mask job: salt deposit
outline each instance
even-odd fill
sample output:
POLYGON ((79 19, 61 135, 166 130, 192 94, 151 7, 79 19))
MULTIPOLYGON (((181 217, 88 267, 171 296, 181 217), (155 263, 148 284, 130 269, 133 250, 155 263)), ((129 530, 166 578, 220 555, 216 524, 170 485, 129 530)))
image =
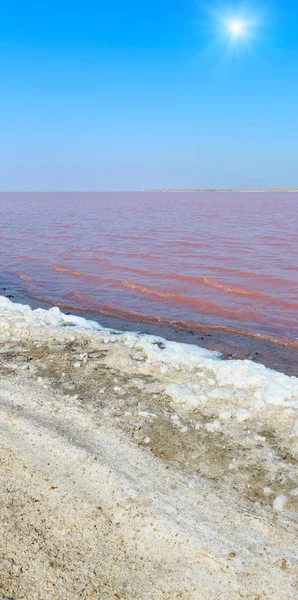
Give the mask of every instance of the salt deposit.
POLYGON ((242 422, 247 420, 251 418, 251 412, 244 408, 242 408, 236 411, 236 417, 239 422, 242 422))
POLYGON ((40 327, 44 329, 58 330, 62 333, 64 327, 71 327, 75 330, 89 331, 97 334, 104 343, 117 343, 130 349, 134 358, 162 374, 187 374, 184 381, 173 381, 168 383, 165 390, 175 403, 184 405, 191 409, 195 409, 203 402, 223 401, 221 404, 232 403, 236 406, 257 412, 265 406, 278 406, 293 410, 298 417, 298 379, 267 368, 248 360, 222 360, 219 354, 197 346, 168 341, 158 337, 128 332, 112 332, 96 322, 72 315, 66 315, 55 307, 48 310, 40 309, 33 310, 28 306, 14 303, 4 297, 0 297, 0 330, 3 334, 13 327, 14 333, 30 335, 30 328, 40 327))
MULTIPOLYGON (((32 335, 40 342, 50 333, 61 340, 66 333, 74 338, 87 336, 113 348, 107 360, 111 367, 120 368, 132 377, 139 373, 151 375, 159 382, 156 392, 161 393, 178 407, 189 412, 201 410, 209 411, 206 428, 209 433, 235 428, 237 423, 245 427, 248 420, 254 432, 265 424, 269 427, 279 427, 279 436, 290 441, 292 450, 298 453, 297 438, 298 424, 298 379, 270 369, 249 360, 223 360, 217 352, 207 350, 197 346, 168 341, 162 338, 143 334, 105 329, 96 322, 72 315, 66 315, 57 308, 32 310, 29 306, 14 303, 5 297, 0 297, 0 335, 4 338, 11 336, 23 338, 32 335)), ((82 354, 83 358, 75 362, 74 366, 78 368, 86 364, 87 356, 82 354)), ((121 386, 115 384, 114 391, 118 394, 122 394, 121 386)), ((177 425, 182 429, 186 425, 178 421, 177 425)), ((105 393, 103 388, 100 393, 105 393)))
POLYGON ((287 501, 287 497, 285 495, 281 494, 282 495, 277 496, 273 502, 273 507, 276 511, 280 511, 284 510, 287 501))
POLYGON ((75 599, 81 593, 80 582, 89 581, 89 596, 145 598, 173 598, 173 591, 186 600, 202 600, 206 598, 275 597, 297 598, 297 477, 298 439, 296 435, 298 380, 249 361, 223 360, 218 353, 145 335, 108 330, 91 321, 62 313, 57 309, 35 311, 0 297, 1 384, 0 405, 2 485, 1 501, 4 511, 0 525, 1 555, 14 556, 21 570, 5 569, 5 595, 31 597, 32 587, 49 600, 66 594, 75 599), (22 508, 22 520, 12 520, 11 507, 22 508), (47 595, 54 572, 56 589, 47 595), (131 588, 114 588, 118 578, 125 587, 128 581, 131 588), (43 538, 44 523, 52 524, 43 538), (103 580, 107 594, 101 594, 103 580))

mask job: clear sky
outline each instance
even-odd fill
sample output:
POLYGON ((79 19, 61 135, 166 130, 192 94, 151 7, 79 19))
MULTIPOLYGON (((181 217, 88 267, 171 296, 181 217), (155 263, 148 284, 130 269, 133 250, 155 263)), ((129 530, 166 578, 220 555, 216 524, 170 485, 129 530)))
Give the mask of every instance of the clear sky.
POLYGON ((1 133, 0 156, 0 190, 124 190, 153 188, 298 187, 298 0, 264 0, 240 2, 185 0, 15 0, 2 2, 0 9, 0 123, 1 133), (228 28, 236 22, 245 29, 237 36, 228 28))

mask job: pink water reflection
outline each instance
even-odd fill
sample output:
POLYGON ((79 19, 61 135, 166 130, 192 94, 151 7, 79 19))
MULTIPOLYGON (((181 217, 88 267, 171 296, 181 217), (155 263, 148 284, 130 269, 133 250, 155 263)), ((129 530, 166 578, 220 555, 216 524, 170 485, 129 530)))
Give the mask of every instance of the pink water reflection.
POLYGON ((124 311, 174 320, 194 321, 242 327, 256 331, 279 334, 293 338, 298 337, 298 193, 10 193, 1 193, 0 198, 0 262, 2 271, 15 275, 29 292, 40 297, 65 304, 74 304, 81 308, 112 307, 120 313, 124 311))

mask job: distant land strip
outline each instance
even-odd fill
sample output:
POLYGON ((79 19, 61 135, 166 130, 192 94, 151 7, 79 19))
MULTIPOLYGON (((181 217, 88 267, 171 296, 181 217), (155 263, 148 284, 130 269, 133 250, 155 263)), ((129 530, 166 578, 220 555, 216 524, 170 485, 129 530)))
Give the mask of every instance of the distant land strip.
POLYGON ((247 192, 251 193, 256 192, 275 192, 273 193, 280 192, 285 192, 289 193, 298 192, 298 189, 280 189, 276 188, 272 189, 245 189, 227 188, 225 189, 200 188, 196 189, 153 189, 141 190, 147 192, 247 192))

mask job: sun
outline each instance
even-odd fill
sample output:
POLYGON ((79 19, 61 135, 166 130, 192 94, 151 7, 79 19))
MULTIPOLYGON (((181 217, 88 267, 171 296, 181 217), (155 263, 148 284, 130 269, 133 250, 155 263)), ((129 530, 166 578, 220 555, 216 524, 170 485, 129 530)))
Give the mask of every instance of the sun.
POLYGON ((246 33, 246 27, 244 22, 238 21, 234 20, 236 21, 230 21, 228 24, 228 29, 229 33, 235 37, 240 37, 245 35, 246 33))

